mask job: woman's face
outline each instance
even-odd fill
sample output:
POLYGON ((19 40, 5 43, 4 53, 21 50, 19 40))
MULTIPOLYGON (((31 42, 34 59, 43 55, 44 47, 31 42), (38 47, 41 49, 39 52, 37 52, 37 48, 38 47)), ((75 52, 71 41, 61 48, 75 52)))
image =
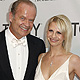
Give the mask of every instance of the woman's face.
POLYGON ((53 22, 49 25, 47 33, 47 38, 51 46, 62 46, 62 45, 64 38, 62 34, 58 28, 55 22, 53 22))

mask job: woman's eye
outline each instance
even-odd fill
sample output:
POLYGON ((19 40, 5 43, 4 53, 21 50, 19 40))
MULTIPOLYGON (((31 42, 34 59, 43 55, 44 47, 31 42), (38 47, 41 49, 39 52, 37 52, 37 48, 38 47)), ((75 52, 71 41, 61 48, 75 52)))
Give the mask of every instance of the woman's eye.
POLYGON ((53 30, 49 30, 49 32, 53 32, 53 30))
POLYGON ((61 34, 61 32, 56 32, 59 34, 61 34))

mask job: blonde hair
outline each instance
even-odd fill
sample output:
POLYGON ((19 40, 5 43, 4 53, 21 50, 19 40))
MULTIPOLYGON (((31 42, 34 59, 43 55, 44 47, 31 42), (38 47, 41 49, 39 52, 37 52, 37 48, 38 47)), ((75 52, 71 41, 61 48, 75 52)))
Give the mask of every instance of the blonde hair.
MULTIPOLYGON (((58 16, 51 17, 46 24, 46 32, 48 29, 49 25, 53 22, 55 22, 58 28, 64 37, 64 40, 62 45, 63 47, 66 51, 67 52, 69 52, 71 47, 72 35, 72 26, 70 20, 68 19, 69 18, 64 15, 56 15, 58 16)), ((49 44, 47 40, 47 36, 45 40, 47 46, 49 47, 49 44)), ((46 33, 46 35, 47 35, 47 34, 46 33)))

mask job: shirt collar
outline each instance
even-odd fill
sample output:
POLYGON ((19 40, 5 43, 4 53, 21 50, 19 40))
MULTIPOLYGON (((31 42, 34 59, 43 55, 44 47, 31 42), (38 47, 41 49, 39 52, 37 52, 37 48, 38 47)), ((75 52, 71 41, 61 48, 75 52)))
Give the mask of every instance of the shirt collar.
MULTIPOLYGON (((17 40, 17 39, 11 32, 9 28, 6 30, 7 35, 9 42, 10 40, 10 43, 13 38, 17 40)), ((20 40, 25 39, 26 41, 26 36, 25 36, 20 39, 20 40)))

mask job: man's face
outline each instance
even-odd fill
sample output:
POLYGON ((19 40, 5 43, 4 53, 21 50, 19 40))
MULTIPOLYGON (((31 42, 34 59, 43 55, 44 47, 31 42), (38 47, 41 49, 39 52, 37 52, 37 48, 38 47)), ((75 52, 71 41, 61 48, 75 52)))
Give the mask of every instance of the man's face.
POLYGON ((18 39, 22 38, 24 36, 28 35, 32 29, 34 20, 36 15, 36 11, 35 7, 31 6, 28 5, 24 3, 20 3, 17 8, 16 12, 17 13, 13 16, 11 12, 10 11, 9 17, 10 23, 11 21, 10 30, 14 36, 18 39))

